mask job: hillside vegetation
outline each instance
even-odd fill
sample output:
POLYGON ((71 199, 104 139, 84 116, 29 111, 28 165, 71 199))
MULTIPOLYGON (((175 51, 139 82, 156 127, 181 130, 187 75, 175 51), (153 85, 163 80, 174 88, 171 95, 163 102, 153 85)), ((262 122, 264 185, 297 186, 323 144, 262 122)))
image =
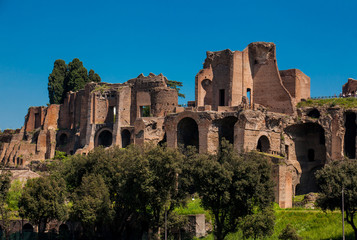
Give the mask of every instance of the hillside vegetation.
POLYGON ((318 99, 309 99, 305 101, 299 102, 297 105, 297 107, 315 107, 322 106, 333 107, 337 106, 345 108, 356 108, 357 106, 357 98, 353 97, 349 97, 347 98, 338 98, 318 99))

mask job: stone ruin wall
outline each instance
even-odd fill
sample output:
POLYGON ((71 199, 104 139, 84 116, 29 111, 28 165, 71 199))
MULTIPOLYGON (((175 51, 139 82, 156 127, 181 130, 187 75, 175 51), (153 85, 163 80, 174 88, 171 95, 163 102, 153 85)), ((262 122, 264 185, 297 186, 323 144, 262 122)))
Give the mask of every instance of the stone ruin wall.
POLYGON ((88 84, 81 91, 68 93, 63 104, 30 108, 26 117, 24 127, 16 132, 0 134, 0 160, 11 165, 27 165, 30 161, 52 158, 56 149, 71 154, 86 154, 98 145, 125 147, 130 144, 142 145, 147 142, 158 144, 166 142, 169 147, 195 145, 200 153, 213 153, 217 151, 221 140, 225 137, 239 152, 257 150, 272 156, 273 166, 273 176, 276 183, 276 199, 281 207, 291 207, 293 195, 317 190, 314 184, 314 172, 329 161, 343 159, 345 152, 352 156, 356 157, 356 111, 330 107, 304 108, 295 109, 296 102, 310 97, 310 78, 298 69, 278 70, 274 43, 251 43, 244 51, 225 50, 217 52, 207 52, 207 58, 201 71, 196 75, 195 100, 193 105, 185 108, 178 106, 178 98, 175 90, 166 86, 167 78, 161 74, 157 75, 151 73, 147 76, 141 75, 122 84, 92 83, 88 84), (151 116, 143 116, 142 107, 149 107, 151 116), (224 91, 224 97, 220 96, 220 90, 224 91), (346 140, 354 142, 346 146, 346 140))

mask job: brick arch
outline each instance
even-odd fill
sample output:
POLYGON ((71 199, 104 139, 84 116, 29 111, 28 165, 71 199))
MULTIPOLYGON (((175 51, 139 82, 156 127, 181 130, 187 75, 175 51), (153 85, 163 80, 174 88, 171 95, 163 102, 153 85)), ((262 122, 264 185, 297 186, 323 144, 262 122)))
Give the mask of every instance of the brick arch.
POLYGON ((180 120, 177 125, 177 144, 179 145, 183 145, 185 148, 189 146, 193 146, 197 148, 199 151, 199 131, 197 122, 192 118, 188 117, 185 117, 180 120))
POLYGON ((112 145, 113 143, 113 134, 112 129, 105 127, 97 131, 95 135, 94 144, 95 147, 101 146, 108 147, 112 145))
POLYGON ((263 134, 259 136, 257 141, 257 145, 256 149, 261 152, 270 153, 271 145, 271 139, 266 135, 263 134))

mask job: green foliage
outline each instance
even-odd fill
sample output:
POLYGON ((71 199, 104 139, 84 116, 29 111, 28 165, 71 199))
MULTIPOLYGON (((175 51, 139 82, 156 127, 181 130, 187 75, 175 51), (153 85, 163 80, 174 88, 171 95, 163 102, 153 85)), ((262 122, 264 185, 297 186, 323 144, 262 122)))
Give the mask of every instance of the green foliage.
POLYGON ((180 88, 178 88, 183 86, 182 82, 172 80, 168 80, 167 83, 167 85, 171 88, 175 89, 177 92, 179 97, 184 98, 185 98, 185 95, 181 93, 180 92, 180 88))
POLYGON ((20 180, 16 179, 11 183, 11 186, 8 193, 7 199, 8 205, 11 211, 18 211, 19 209, 18 204, 19 206, 19 201, 21 197, 23 189, 23 184, 20 180))
POLYGON ((55 61, 53 70, 52 71, 48 78, 48 85, 49 99, 51 104, 59 104, 63 103, 65 97, 67 92, 72 91, 77 91, 83 88, 86 83, 93 82, 101 82, 101 77, 91 69, 88 74, 86 69, 83 64, 79 59, 75 58, 74 60, 67 65, 64 60, 59 59, 55 61))
POLYGON ((20 211, 22 215, 35 223, 40 227, 38 232, 43 233, 45 229, 44 227, 49 221, 54 220, 65 220, 67 213, 67 208, 65 205, 66 196, 65 187, 65 182, 62 180, 64 179, 47 176, 33 179, 29 179, 26 184, 19 202, 20 211))
POLYGON ((251 215, 246 216, 243 221, 241 228, 243 233, 244 238, 247 238, 252 237, 255 239, 260 239, 267 236, 271 236, 274 232, 274 223, 275 219, 274 210, 271 208, 266 208, 261 211, 255 213, 251 215))
POLYGON ((51 104, 56 103, 63 103, 63 99, 65 92, 65 81, 67 73, 67 66, 64 60, 59 59, 54 62, 54 66, 51 74, 49 75, 48 80, 48 85, 49 99, 51 104))
POLYGON ((149 228, 153 230, 153 236, 158 238, 159 228, 163 226, 164 214, 167 210, 170 226, 176 226, 183 221, 172 211, 183 202, 186 197, 185 192, 182 187, 181 166, 184 162, 184 156, 174 149, 149 145, 142 148, 132 145, 124 149, 116 148, 105 149, 97 148, 86 156, 75 155, 59 163, 57 170, 54 174, 61 176, 65 179, 70 201, 72 203, 71 210, 71 218, 82 222, 90 234, 87 238, 91 238, 97 234, 94 229, 100 229, 103 223, 107 223, 114 235, 119 236, 134 222, 143 228, 137 231, 148 231, 149 228))
POLYGON ((351 225, 354 230, 356 239, 357 237, 357 228, 354 220, 357 209, 357 162, 354 160, 346 160, 342 161, 335 161, 328 165, 327 165, 316 173, 316 179, 321 191, 317 200, 317 205, 324 210, 330 210, 341 209, 342 188, 344 192, 344 206, 346 215, 345 218, 347 222, 351 225))
POLYGON ((294 228, 289 224, 287 224, 285 228, 283 230, 279 236, 279 239, 284 240, 300 240, 303 238, 299 237, 299 236, 294 228))
POLYGON ((187 203, 188 204, 184 206, 182 205, 178 207, 174 210, 177 214, 184 215, 200 214, 204 214, 206 215, 206 219, 207 219, 211 218, 208 216, 210 215, 208 211, 204 209, 201 205, 201 200, 200 198, 196 198, 193 200, 189 199, 187 203))
POLYGON ((2 227, 5 233, 6 238, 8 239, 10 230, 10 218, 11 210, 9 207, 8 200, 8 196, 9 190, 11 186, 11 177, 12 175, 10 171, 1 170, 0 179, 0 215, 2 223, 2 227))
POLYGON ((53 159, 58 160, 63 160, 67 158, 67 156, 66 152, 64 152, 56 150, 55 153, 55 157, 54 155, 53 159))
POLYGON ((302 101, 297 104, 297 107, 314 107, 323 106, 332 107, 337 106, 345 108, 353 108, 357 107, 357 98, 351 97, 347 97, 349 98, 340 98, 320 99, 309 99, 305 101, 302 101))
POLYGON ((241 219, 249 215, 254 214, 254 211, 261 211, 270 206, 274 198, 273 183, 270 178, 270 165, 267 160, 261 155, 255 153, 251 153, 240 156, 233 150, 233 146, 226 141, 222 141, 221 147, 217 155, 197 155, 196 158, 193 175, 194 175, 195 187, 202 200, 203 207, 211 212, 215 222, 214 234, 217 239, 224 239, 227 234, 233 232, 237 231, 241 219))
POLYGON ((71 207, 71 219, 75 221, 80 221, 84 227, 84 231, 87 239, 91 239, 95 237, 95 231, 97 227, 103 227, 105 223, 107 225, 110 218, 111 210, 111 203, 109 197, 109 191, 107 187, 104 182, 103 178, 99 175, 90 174, 92 175, 87 175, 82 178, 82 182, 79 188, 78 187, 72 196, 73 205, 71 207))

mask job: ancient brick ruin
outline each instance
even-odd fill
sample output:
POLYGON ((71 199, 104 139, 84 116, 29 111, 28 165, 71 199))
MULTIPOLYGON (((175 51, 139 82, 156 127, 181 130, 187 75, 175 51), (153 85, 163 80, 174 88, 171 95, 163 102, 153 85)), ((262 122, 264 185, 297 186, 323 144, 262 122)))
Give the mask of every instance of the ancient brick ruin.
POLYGON ((69 154, 86 154, 97 146, 109 147, 114 146, 125 147, 131 144, 141 145, 147 142, 159 143, 166 142, 169 147, 194 145, 202 153, 214 153, 218 149, 221 139, 226 138, 239 151, 257 150, 269 154, 274 162, 273 175, 276 182, 276 201, 283 207, 291 207, 293 195, 309 193, 318 190, 313 175, 329 161, 342 159, 346 155, 351 158, 356 158, 356 111, 336 107, 296 108, 297 103, 310 97, 310 78, 297 69, 278 70, 275 47, 273 43, 258 42, 249 44, 243 51, 226 50, 215 52, 208 52, 203 67, 195 77, 195 101, 185 108, 178 105, 177 91, 167 86, 167 78, 161 74, 155 75, 151 73, 147 76, 141 75, 122 84, 94 83, 87 84, 83 90, 68 93, 64 103, 60 105, 51 105, 47 107, 30 107, 23 127, 17 132, 3 133, 0 138, 0 159, 5 163, 11 165, 25 165, 32 161, 53 158, 56 150, 63 151, 69 154))

